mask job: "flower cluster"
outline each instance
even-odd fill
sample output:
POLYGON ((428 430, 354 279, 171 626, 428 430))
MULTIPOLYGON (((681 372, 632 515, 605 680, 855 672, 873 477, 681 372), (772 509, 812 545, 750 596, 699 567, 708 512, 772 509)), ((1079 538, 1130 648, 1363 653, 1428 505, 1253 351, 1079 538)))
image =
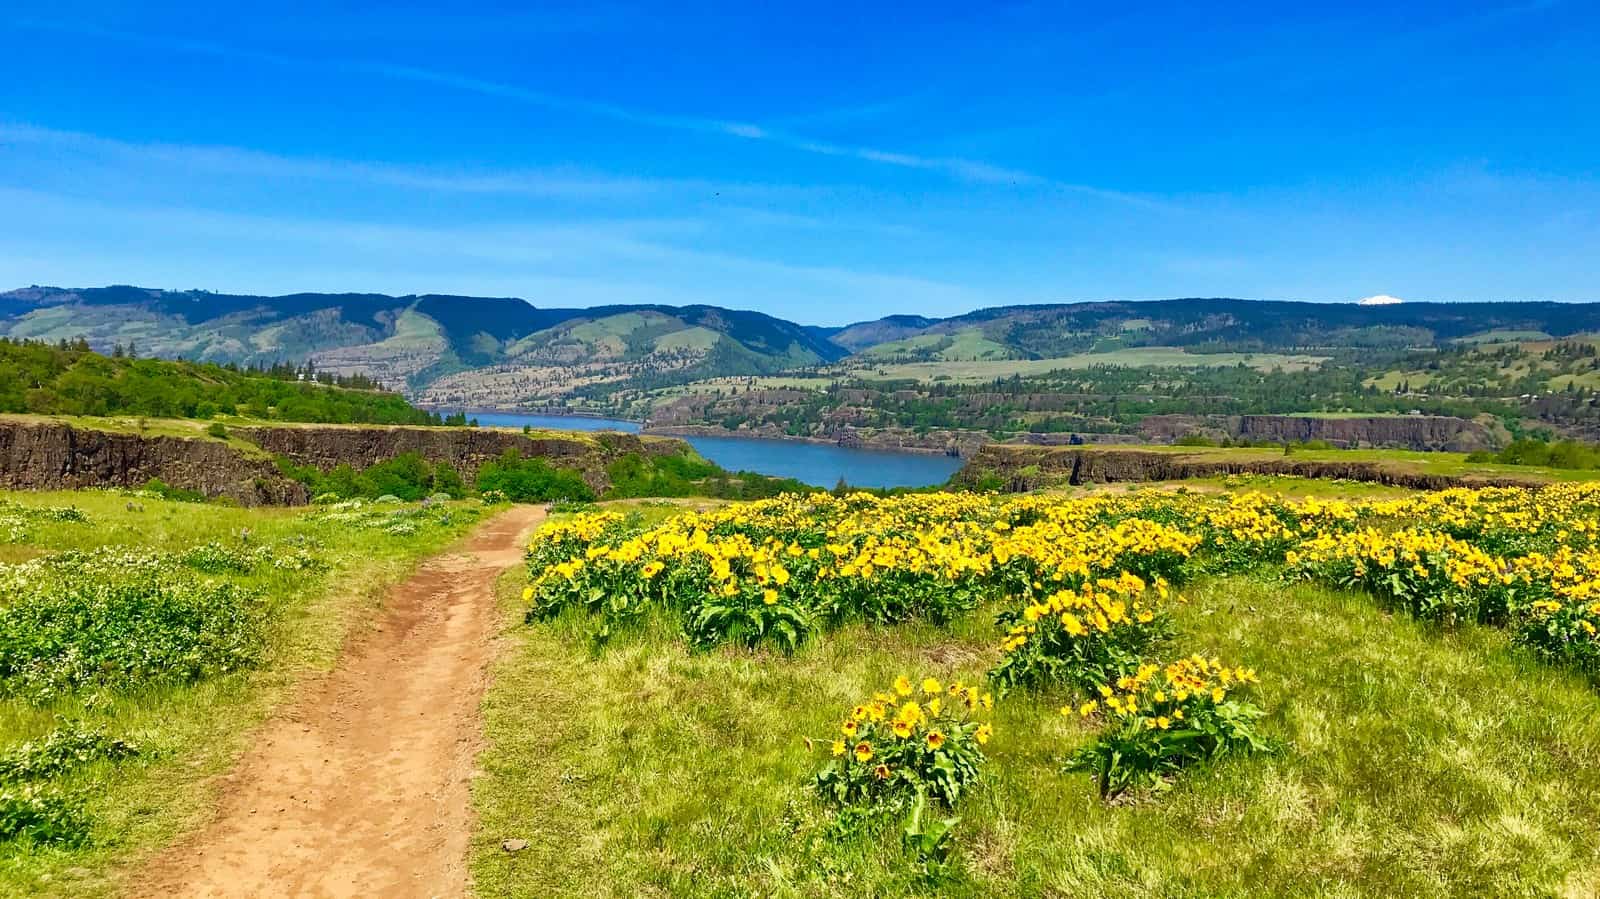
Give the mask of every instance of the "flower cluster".
POLYGON ((1263 711, 1235 695, 1258 681, 1254 669, 1228 666, 1197 654, 1163 666, 1147 662, 1135 672, 1097 690, 1097 696, 1078 705, 1062 707, 1062 715, 1102 720, 1105 728, 1068 760, 1068 770, 1087 771, 1095 777, 1102 797, 1111 798, 1136 785, 1162 790, 1183 766, 1231 753, 1268 750, 1269 746, 1255 729, 1263 711))
POLYGON ((1177 528, 1098 503, 1071 502, 1049 507, 1030 497, 1007 503, 965 494, 931 494, 883 499, 867 495, 840 498, 819 494, 783 497, 680 516, 652 529, 637 528, 615 513, 585 514, 546 527, 529 544, 530 617, 551 615, 574 605, 606 618, 606 627, 653 607, 677 613, 686 632, 699 643, 771 641, 790 649, 815 629, 854 620, 888 623, 917 619, 941 622, 995 598, 1044 596, 1126 572, 1148 582, 1178 580, 1201 538, 1177 528))
POLYGON ((1511 581, 1503 561, 1465 541, 1437 531, 1408 528, 1389 532, 1370 528, 1351 533, 1315 536, 1287 554, 1285 561, 1293 576, 1316 577, 1350 589, 1360 588, 1389 599, 1416 616, 1448 623, 1473 620, 1488 623, 1504 621, 1511 599, 1507 587, 1511 581))
POLYGON ((86 524, 90 521, 83 511, 75 507, 28 506, 0 498, 0 542, 21 543, 28 541, 38 525, 42 524, 64 522, 86 524))
POLYGON ((1165 578, 1157 578, 1152 591, 1140 577, 1126 572, 1115 578, 1100 578, 1077 589, 1061 590, 1026 605, 1014 619, 1002 643, 1003 658, 989 676, 1001 688, 1062 684, 1091 689, 1107 685, 1134 670, 1154 648, 1171 636, 1172 628, 1163 606, 1173 597, 1165 578))
POLYGON ((825 747, 829 758, 815 779, 815 787, 822 797, 835 805, 893 809, 920 793, 953 809, 966 789, 977 780, 985 759, 982 749, 992 737, 992 725, 979 718, 993 707, 993 696, 978 686, 955 681, 946 685, 931 676, 916 683, 902 675, 889 687, 856 704, 843 718, 836 736, 807 742, 812 748, 825 747))

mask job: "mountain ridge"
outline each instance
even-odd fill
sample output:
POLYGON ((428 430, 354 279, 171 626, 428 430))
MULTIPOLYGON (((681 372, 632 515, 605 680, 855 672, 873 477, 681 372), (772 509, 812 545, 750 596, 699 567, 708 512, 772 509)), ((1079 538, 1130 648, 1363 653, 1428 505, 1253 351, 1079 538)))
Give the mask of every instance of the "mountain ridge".
POLYGON ((759 312, 708 305, 615 304, 593 307, 542 307, 520 298, 438 294, 298 293, 280 296, 163 290, 122 284, 90 289, 34 286, 0 293, 0 336, 54 341, 82 337, 102 351, 124 343, 147 355, 247 364, 308 361, 340 374, 366 374, 432 405, 510 404, 598 396, 617 389, 650 390, 714 377, 766 375, 825 366, 856 356, 863 363, 1029 360, 1154 347, 1175 347, 1187 353, 1299 351, 1310 348, 1346 352, 1438 346, 1498 333, 1559 337, 1600 332, 1600 304, 1544 302, 1407 303, 1381 306, 1212 297, 1129 301, 1112 300, 986 307, 949 317, 897 314, 837 327, 800 324, 759 312))

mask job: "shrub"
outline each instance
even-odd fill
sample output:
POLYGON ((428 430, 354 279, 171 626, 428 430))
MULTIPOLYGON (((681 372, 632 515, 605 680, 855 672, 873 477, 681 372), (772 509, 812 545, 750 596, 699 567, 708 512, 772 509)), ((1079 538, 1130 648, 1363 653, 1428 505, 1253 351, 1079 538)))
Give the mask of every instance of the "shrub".
POLYGON ((1230 668, 1196 655, 1162 667, 1155 664, 1144 664, 1136 674, 1099 689, 1100 696, 1077 707, 1067 706, 1061 710, 1064 715, 1086 717, 1104 715, 1107 727, 1070 757, 1065 770, 1089 772, 1096 780, 1101 798, 1112 798, 1135 786, 1161 791, 1169 788, 1171 778, 1187 765, 1233 753, 1270 750, 1268 743, 1257 733, 1256 724, 1265 712, 1253 705, 1228 696, 1258 680, 1253 669, 1230 668))
POLYGON ((198 571, 215 574, 226 573, 243 573, 251 571, 261 561, 264 554, 264 550, 249 550, 225 545, 218 541, 210 541, 185 551, 179 558, 183 564, 198 571))
POLYGON ((1553 598, 1532 601, 1517 622, 1513 637, 1517 642, 1532 649, 1546 660, 1571 667, 1592 677, 1600 678, 1600 602, 1553 598))
POLYGON ((1368 529, 1348 534, 1326 535, 1307 541, 1285 556, 1291 575, 1316 577, 1347 589, 1361 589, 1388 600, 1418 618, 1450 624, 1472 621, 1492 624, 1505 622, 1511 597, 1498 560, 1471 544, 1436 531, 1407 529, 1391 532, 1368 529))
POLYGON ((594 500, 596 495, 579 473, 570 469, 558 469, 539 458, 524 459, 518 450, 510 449, 498 459, 484 464, 478 471, 476 485, 480 492, 495 491, 516 502, 541 502, 564 499, 577 500, 594 500))
POLYGON ((207 502, 207 497, 201 492, 180 488, 172 487, 157 478, 152 478, 143 485, 142 490, 159 498, 171 501, 197 503, 207 502))
POLYGON ((392 496, 405 501, 418 501, 433 490, 434 471, 419 453, 407 452, 377 463, 362 471, 355 482, 361 496, 392 496))
POLYGON ((0 783, 14 783, 55 778, 69 773, 79 767, 103 760, 117 761, 139 755, 139 746, 127 741, 110 737, 101 729, 86 727, 77 723, 70 722, 52 731, 42 740, 26 742, 0 755, 0 783))
POLYGON ((583 501, 559 500, 549 504, 548 511, 552 514, 573 514, 594 512, 598 508, 594 503, 583 501))
POLYGON ((228 431, 225 425, 220 422, 212 422, 206 429, 206 433, 213 438, 224 440, 228 439, 228 431))
POLYGON ((42 523, 69 522, 88 523, 88 516, 75 507, 40 507, 24 506, 0 498, 0 538, 15 543, 27 542, 35 524, 42 523))
POLYGON ((0 588, 10 603, 0 609, 0 693, 23 694, 38 701, 88 685, 124 690, 160 683, 183 683, 256 664, 264 653, 267 611, 255 594, 229 582, 198 581, 161 558, 104 552, 66 553, 0 569, 0 588))
MULTIPOLYGON (((1515 440, 1498 453, 1482 461, 1492 461, 1503 464, 1541 466, 1565 469, 1600 469, 1600 446, 1569 440, 1553 442, 1530 439, 1515 440)), ((1472 455, 1481 458, 1480 454, 1472 455)))
POLYGON ((464 498, 468 492, 467 486, 456 468, 447 462, 441 462, 432 468, 432 489, 437 493, 445 494, 450 498, 457 499, 464 498))
POLYGON ((982 751, 992 732, 991 724, 977 720, 979 713, 992 707, 992 698, 977 687, 955 682, 946 687, 931 677, 916 685, 903 675, 888 689, 879 691, 857 705, 844 717, 837 736, 808 744, 826 746, 830 758, 813 782, 821 798, 835 806, 901 809, 921 794, 948 808, 955 808, 965 792, 978 780, 985 757, 982 751))
POLYGON ((90 823, 80 803, 57 792, 40 787, 15 785, 0 787, 0 842, 20 841, 37 845, 79 848, 89 841, 90 823))
POLYGON ((1065 685, 1088 691, 1113 683, 1137 670, 1141 661, 1172 634, 1171 622, 1159 605, 1170 596, 1166 580, 1157 578, 1154 591, 1147 591, 1144 580, 1125 572, 1120 578, 1103 578, 1078 590, 1063 590, 1023 607, 1002 644, 1004 656, 989 677, 1000 689, 1065 685))

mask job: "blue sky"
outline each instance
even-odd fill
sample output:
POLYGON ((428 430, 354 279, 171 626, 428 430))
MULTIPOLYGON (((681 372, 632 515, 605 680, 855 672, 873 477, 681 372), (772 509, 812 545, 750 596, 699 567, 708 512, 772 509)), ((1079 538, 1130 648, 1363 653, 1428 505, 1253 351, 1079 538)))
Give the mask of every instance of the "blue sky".
POLYGON ((1343 301, 1385 292, 1412 300, 1600 300, 1600 4, 1579 0, 1464 4, 869 4, 449 5, 282 2, 244 13, 229 3, 21 1, 0 12, 7 76, 0 79, 0 288, 38 283, 88 287, 109 283, 261 293, 310 290, 517 295, 543 306, 623 302, 708 303, 755 309, 808 323, 837 324, 893 313, 950 314, 992 304, 1197 296, 1343 301))

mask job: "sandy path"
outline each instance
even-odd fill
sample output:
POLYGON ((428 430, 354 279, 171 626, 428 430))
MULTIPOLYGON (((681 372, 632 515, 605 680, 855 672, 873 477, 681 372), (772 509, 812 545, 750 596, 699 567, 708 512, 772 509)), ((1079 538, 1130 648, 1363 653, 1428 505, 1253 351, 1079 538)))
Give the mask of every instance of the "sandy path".
POLYGON ((380 626, 353 641, 334 670, 307 686, 288 711, 266 725, 254 746, 222 783, 219 806, 212 821, 159 856, 131 885, 135 895, 244 897, 459 896, 467 891, 466 855, 471 828, 469 782, 481 735, 479 709, 498 616, 493 587, 499 573, 520 561, 524 535, 544 518, 542 509, 522 505, 491 519, 460 544, 425 563, 387 597, 380 626))

